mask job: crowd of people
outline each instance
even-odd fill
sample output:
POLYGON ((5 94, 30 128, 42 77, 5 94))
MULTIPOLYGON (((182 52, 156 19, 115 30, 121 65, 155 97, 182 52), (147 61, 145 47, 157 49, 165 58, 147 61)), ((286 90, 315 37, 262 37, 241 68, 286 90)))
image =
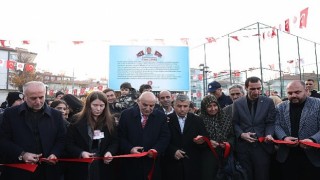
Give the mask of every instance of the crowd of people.
POLYGON ((2 106, 3 110, 0 114, 0 164, 38 164, 34 172, 8 166, 1 166, 0 179, 57 180, 81 179, 86 180, 151 180, 216 180, 225 178, 256 180, 282 179, 299 180, 303 179, 316 180, 320 179, 320 156, 319 149, 311 145, 320 143, 320 96, 314 89, 314 80, 305 81, 294 80, 286 86, 287 99, 282 99, 275 94, 269 97, 262 95, 262 83, 259 77, 248 77, 245 82, 244 87, 240 85, 231 85, 227 96, 223 91, 220 82, 214 81, 208 84, 208 94, 201 100, 201 107, 197 108, 186 94, 177 94, 174 99, 170 90, 163 90, 156 96, 152 91, 152 85, 142 84, 137 92, 127 81, 120 85, 120 97, 111 89, 91 92, 83 101, 73 95, 58 91, 53 101, 46 101, 46 88, 42 82, 32 81, 25 84, 22 92, 9 92, 6 101, 2 106), (224 160, 232 157, 233 162, 237 161, 243 170, 241 176, 233 177, 229 174, 222 177, 220 172, 226 165, 224 160), (138 156, 143 152, 145 156, 138 156))

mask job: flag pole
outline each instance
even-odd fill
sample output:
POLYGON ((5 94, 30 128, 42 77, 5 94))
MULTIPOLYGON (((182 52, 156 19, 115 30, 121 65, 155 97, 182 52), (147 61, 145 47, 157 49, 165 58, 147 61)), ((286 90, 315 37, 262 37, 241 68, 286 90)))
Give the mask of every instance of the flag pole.
POLYGON ((279 31, 277 28, 277 38, 278 54, 279 69, 279 73, 280 77, 279 75, 280 79, 279 77, 280 81, 280 95, 282 98, 283 94, 283 78, 282 76, 283 72, 282 74, 281 60, 280 51, 279 36, 279 31))
POLYGON ((207 68, 206 55, 206 45, 204 42, 204 62, 203 75, 204 87, 203 86, 204 89, 203 91, 204 93, 203 97, 204 96, 206 95, 207 83, 207 71, 206 73, 207 68))
POLYGON ((314 43, 315 49, 315 58, 316 62, 317 76, 317 80, 318 92, 319 90, 319 75, 318 68, 317 55, 317 45, 318 44, 314 43))
MULTIPOLYGON (((262 64, 261 49, 261 44, 260 35, 258 38, 259 49, 259 53, 260 67, 261 81, 262 88, 262 92, 264 92, 264 86, 263 71, 262 64)), ((260 26, 259 22, 257 22, 258 30, 258 34, 260 34, 260 26)))
POLYGON ((230 37, 228 33, 228 51, 229 55, 228 53, 229 57, 229 77, 230 85, 232 85, 232 80, 231 71, 232 73, 231 66, 231 58, 230 43, 230 37))
POLYGON ((299 67, 298 65, 299 69, 300 80, 302 80, 301 65, 300 59, 301 61, 300 54, 299 39, 299 37, 297 37, 297 43, 298 57, 298 63, 299 67))

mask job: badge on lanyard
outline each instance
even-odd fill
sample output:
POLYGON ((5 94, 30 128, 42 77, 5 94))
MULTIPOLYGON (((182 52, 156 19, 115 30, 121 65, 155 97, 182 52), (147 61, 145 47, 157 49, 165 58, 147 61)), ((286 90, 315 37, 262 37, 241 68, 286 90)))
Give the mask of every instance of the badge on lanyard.
POLYGON ((96 139, 94 140, 99 139, 105 138, 104 137, 104 132, 102 132, 99 130, 94 130, 94 134, 93 139, 96 139))

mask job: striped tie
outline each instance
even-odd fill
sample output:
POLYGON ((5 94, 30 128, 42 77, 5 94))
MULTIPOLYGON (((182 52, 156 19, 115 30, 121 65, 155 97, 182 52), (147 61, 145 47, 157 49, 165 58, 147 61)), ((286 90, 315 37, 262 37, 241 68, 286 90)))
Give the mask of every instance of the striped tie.
POLYGON ((144 128, 147 122, 148 117, 146 115, 142 115, 142 128, 144 128))

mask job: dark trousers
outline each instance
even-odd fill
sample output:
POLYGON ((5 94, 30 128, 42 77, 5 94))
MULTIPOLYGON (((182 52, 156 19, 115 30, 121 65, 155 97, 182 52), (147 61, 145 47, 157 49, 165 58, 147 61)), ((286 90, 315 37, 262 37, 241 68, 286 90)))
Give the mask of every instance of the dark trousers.
POLYGON ((251 143, 249 147, 246 151, 242 151, 237 153, 238 159, 242 167, 246 170, 248 178, 248 180, 269 180, 269 175, 270 171, 269 170, 270 168, 271 154, 267 153, 265 149, 263 148, 261 144, 257 143, 251 143))
POLYGON ((285 162, 281 164, 282 173, 283 175, 282 179, 285 180, 319 180, 320 178, 320 168, 315 166, 310 162, 302 148, 297 147, 295 148, 291 148, 288 157, 285 162))

